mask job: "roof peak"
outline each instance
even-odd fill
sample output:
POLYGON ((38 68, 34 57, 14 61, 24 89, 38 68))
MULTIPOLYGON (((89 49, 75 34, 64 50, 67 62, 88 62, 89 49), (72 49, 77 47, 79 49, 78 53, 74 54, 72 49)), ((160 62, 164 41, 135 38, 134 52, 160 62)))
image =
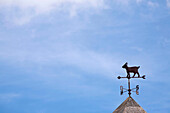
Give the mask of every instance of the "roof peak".
POLYGON ((144 111, 144 109, 130 96, 112 113, 134 113, 132 112, 139 113, 146 113, 146 111, 144 111))

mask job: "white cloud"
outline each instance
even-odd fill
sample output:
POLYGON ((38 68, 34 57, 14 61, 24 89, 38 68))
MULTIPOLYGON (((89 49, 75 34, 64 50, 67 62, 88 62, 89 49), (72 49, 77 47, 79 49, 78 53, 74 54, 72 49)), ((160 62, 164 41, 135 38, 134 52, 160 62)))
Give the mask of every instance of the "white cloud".
POLYGON ((169 7, 170 9, 170 0, 166 0, 167 2, 167 7, 169 7))
MULTIPOLYGON (((32 50, 27 50, 23 49, 17 50, 12 50, 7 52, 0 55, 2 57, 13 62, 23 65, 27 64, 29 61, 29 65, 35 64, 41 66, 47 65, 50 64, 58 66, 70 66, 75 67, 88 72, 95 73, 111 74, 112 72, 117 70, 118 71, 117 65, 120 64, 118 58, 110 57, 112 56, 104 53, 103 53, 86 50, 76 50, 76 48, 70 48, 70 49, 61 47, 63 49, 59 50, 51 51, 46 49, 45 51, 44 48, 40 48, 32 50), (11 52, 10 56, 8 55, 9 53, 8 52, 11 52), (69 50, 64 50, 64 49, 68 49, 69 50), (11 51, 15 51, 15 53, 13 52, 11 51)), ((60 48, 60 47, 53 47, 55 48, 51 48, 51 49, 60 48)))
POLYGON ((137 2, 135 3, 140 3, 144 1, 145 0, 113 0, 116 2, 122 5, 130 5, 128 4, 135 2, 133 3, 137 2))
POLYGON ((140 3, 144 0, 136 0, 137 3, 140 3))
POLYGON ((0 100, 5 102, 9 102, 13 100, 14 99, 21 97, 21 95, 20 94, 12 93, 8 93, 2 94, 1 92, 0 96, 0 100))
POLYGON ((114 0, 118 3, 123 5, 127 5, 132 1, 130 0, 114 0))
POLYGON ((95 9, 105 8, 104 0, 1 0, 0 3, 0 9, 4 11, 4 9, 6 14, 3 15, 7 15, 6 19, 10 21, 12 20, 15 24, 20 25, 22 25, 28 22, 34 17, 41 14, 48 14, 52 12, 53 11, 57 11, 70 12, 68 13, 72 16, 76 15, 78 11, 84 10, 88 10, 92 8, 95 9))
POLYGON ((65 7, 66 5, 70 8, 71 7, 76 7, 78 8, 83 7, 81 8, 86 7, 93 7, 95 8, 103 6, 103 0, 1 0, 0 3, 1 6, 16 7, 20 8, 21 9, 26 9, 33 8, 37 13, 41 13, 48 12, 56 8, 62 7, 67 8, 65 7))
POLYGON ((142 52, 143 50, 143 48, 139 47, 134 47, 136 46, 130 48, 139 52, 142 52))
MULTIPOLYGON (((4 19, 5 17, 5 22, 10 25, 14 24, 17 25, 23 25, 30 22, 32 20, 36 17, 44 15, 52 16, 50 14, 62 13, 63 15, 68 13, 71 17, 73 17, 81 13, 81 14, 89 12, 92 13, 101 9, 106 9, 108 8, 110 4, 114 5, 109 7, 114 8, 118 8, 118 10, 122 11, 127 11, 128 13, 130 12, 129 9, 132 5, 134 3, 138 3, 138 4, 144 1, 145 0, 114 0, 110 1, 104 0, 0 0, 0 14, 3 14, 4 19)), ((153 7, 158 6, 158 3, 148 2, 148 6, 149 5, 153 7)))
POLYGON ((53 42, 49 41, 51 40, 47 38, 45 42, 38 41, 40 42, 34 42, 35 39, 28 40, 26 36, 25 38, 18 38, 12 39, 8 38, 3 41, 5 45, 1 46, 2 50, 0 54, 1 59, 12 62, 16 65, 16 63, 22 66, 26 66, 30 67, 34 64, 41 67, 42 66, 46 65, 65 66, 70 66, 75 67, 88 72, 99 73, 104 73, 110 75, 107 73, 111 73, 110 74, 114 71, 119 70, 117 67, 118 64, 121 64, 119 58, 116 58, 109 54, 101 52, 97 52, 86 47, 82 45, 78 45, 73 42, 68 40, 67 38, 61 39, 55 38, 57 39, 53 39, 53 42), (62 41, 57 41, 60 40, 62 41))
POLYGON ((158 3, 154 2, 148 1, 148 5, 151 7, 158 7, 160 5, 158 3))

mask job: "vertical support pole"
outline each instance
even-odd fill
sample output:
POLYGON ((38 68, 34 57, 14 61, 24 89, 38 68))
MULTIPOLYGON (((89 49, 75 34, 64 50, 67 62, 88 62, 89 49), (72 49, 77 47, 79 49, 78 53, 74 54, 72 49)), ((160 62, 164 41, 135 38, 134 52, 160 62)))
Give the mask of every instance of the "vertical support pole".
POLYGON ((130 78, 128 78, 128 90, 129 98, 131 96, 131 92, 130 85, 130 78))

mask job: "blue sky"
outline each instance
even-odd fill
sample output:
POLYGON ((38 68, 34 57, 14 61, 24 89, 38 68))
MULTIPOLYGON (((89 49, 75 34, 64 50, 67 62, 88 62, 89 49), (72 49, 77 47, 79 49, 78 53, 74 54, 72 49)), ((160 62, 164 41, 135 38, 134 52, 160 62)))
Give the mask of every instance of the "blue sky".
POLYGON ((127 93, 120 97, 119 90, 120 85, 127 87, 127 80, 116 80, 118 75, 126 76, 125 70, 120 67, 127 61, 130 66, 141 65, 139 71, 141 75, 146 74, 147 80, 132 80, 132 88, 139 84, 140 86, 140 95, 132 94, 132 97, 149 113, 168 113, 170 110, 170 90, 170 72, 169 68, 170 58, 170 7, 170 0, 81 0, 1 0, 0 3, 0 88, 0 113, 89 113, 111 113, 128 97, 127 93))

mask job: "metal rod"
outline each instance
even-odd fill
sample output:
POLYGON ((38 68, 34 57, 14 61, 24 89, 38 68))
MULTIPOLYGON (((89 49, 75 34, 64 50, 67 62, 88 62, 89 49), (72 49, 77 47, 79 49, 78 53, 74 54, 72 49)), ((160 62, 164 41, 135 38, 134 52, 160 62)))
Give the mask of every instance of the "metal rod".
POLYGON ((124 78, 132 79, 130 78, 140 78, 147 79, 145 77, 147 76, 144 75, 140 77, 129 77, 131 76, 122 77, 118 76, 117 78, 119 79, 124 78))
POLYGON ((128 92, 130 98, 131 95, 131 91, 130 86, 130 79, 128 79, 128 86, 129 90, 128 88, 129 94, 128 92))

